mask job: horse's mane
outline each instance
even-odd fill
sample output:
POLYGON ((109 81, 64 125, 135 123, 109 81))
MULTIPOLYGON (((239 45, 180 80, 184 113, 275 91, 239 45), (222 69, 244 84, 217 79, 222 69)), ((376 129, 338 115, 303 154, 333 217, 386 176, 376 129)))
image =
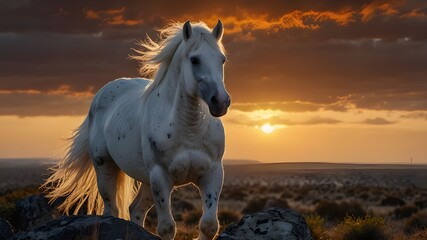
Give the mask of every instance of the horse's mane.
POLYGON ((138 44, 143 49, 133 49, 138 55, 129 56, 133 59, 140 61, 140 71, 141 75, 152 79, 152 81, 149 85, 146 90, 147 95, 159 84, 164 77, 167 70, 171 64, 174 54, 187 54, 189 50, 200 45, 203 40, 207 41, 211 46, 217 48, 224 53, 225 51, 222 44, 212 34, 210 30, 205 23, 201 22, 191 24, 192 28, 192 32, 191 36, 187 41, 185 48, 180 47, 183 40, 184 42, 182 28, 183 30, 183 23, 176 22, 172 22, 162 29, 157 29, 158 33, 159 41, 155 41, 147 35, 146 40, 144 41, 139 41, 138 44))

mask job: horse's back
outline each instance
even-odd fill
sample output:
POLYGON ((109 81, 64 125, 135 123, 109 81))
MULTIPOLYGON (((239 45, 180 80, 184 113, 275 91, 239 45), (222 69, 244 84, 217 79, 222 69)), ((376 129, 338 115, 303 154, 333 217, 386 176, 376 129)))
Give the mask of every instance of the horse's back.
POLYGON ((119 78, 104 85, 96 94, 91 104, 88 117, 89 117, 89 125, 91 129, 95 128, 99 131, 103 131, 104 126, 115 112, 119 109, 126 107, 131 111, 136 108, 140 97, 150 81, 142 78, 119 78))
POLYGON ((112 105, 119 100, 122 96, 129 96, 129 94, 137 94, 144 90, 150 81, 146 79, 140 78, 120 78, 115 80, 108 83, 98 91, 92 103, 92 107, 96 107, 98 109, 90 109, 94 110, 106 108, 112 105))

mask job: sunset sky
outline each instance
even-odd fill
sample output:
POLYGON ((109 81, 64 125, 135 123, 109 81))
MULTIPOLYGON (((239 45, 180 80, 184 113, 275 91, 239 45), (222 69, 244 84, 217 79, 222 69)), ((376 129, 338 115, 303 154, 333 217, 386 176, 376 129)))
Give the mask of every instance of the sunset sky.
POLYGON ((138 39, 144 39, 147 34, 156 39, 155 27, 161 28, 170 21, 204 21, 212 28, 219 17, 224 22, 225 34, 223 40, 229 58, 225 70, 225 82, 232 99, 232 105, 228 114, 222 118, 226 129, 226 148, 225 159, 247 159, 267 162, 302 161, 385 163, 409 163, 412 157, 414 163, 427 163, 427 2, 423 0, 405 1, 323 0, 265 1, 254 0, 236 1, 217 0, 213 1, 102 1, 14 0, 0 2, 0 158, 60 157, 64 153, 65 137, 82 122, 95 92, 106 83, 117 78, 138 76, 138 63, 128 58, 138 39))

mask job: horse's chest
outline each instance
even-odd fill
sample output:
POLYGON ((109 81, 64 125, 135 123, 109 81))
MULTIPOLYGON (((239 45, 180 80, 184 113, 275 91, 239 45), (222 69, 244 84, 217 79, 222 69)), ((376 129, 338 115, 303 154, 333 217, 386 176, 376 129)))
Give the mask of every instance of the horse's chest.
POLYGON ((207 172, 210 168, 212 166, 213 160, 209 155, 202 151, 193 149, 184 149, 181 151, 177 152, 175 156, 172 158, 167 170, 171 178, 176 185, 184 184, 190 182, 195 182, 207 172))
POLYGON ((213 161, 221 161, 224 142, 222 136, 216 136, 210 130, 196 136, 190 136, 183 133, 166 128, 165 131, 156 131, 157 134, 152 133, 147 137, 146 148, 149 149, 154 162, 161 165, 169 174, 175 185, 182 184, 195 181, 206 173, 211 168, 213 161))

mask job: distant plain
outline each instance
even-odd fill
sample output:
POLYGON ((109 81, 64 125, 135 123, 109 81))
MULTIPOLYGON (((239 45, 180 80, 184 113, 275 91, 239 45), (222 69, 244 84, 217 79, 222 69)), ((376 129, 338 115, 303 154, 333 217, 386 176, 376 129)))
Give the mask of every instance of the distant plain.
MULTIPOLYGON (((226 160, 224 184, 220 202, 219 212, 223 227, 238 220, 242 215, 271 207, 289 207, 297 210, 305 216, 321 216, 324 226, 329 232, 336 228, 344 217, 336 214, 341 206, 347 215, 354 215, 359 218, 365 215, 382 217, 386 223, 386 233, 394 239, 419 239, 410 237, 419 230, 408 230, 408 225, 411 219, 420 215, 425 217, 427 210, 427 165, 405 164, 356 164, 308 162, 304 163, 262 163, 246 160, 226 160)), ((19 189, 39 186, 48 175, 48 168, 53 165, 53 160, 39 159, 0 159, 0 197, 19 189)), ((178 224, 179 235, 183 239, 198 235, 193 229, 197 223, 201 208, 201 204, 197 189, 190 185, 176 189, 172 194, 173 212, 178 224)), ((154 230, 156 215, 153 209, 148 215, 147 226, 150 230, 154 230)))

